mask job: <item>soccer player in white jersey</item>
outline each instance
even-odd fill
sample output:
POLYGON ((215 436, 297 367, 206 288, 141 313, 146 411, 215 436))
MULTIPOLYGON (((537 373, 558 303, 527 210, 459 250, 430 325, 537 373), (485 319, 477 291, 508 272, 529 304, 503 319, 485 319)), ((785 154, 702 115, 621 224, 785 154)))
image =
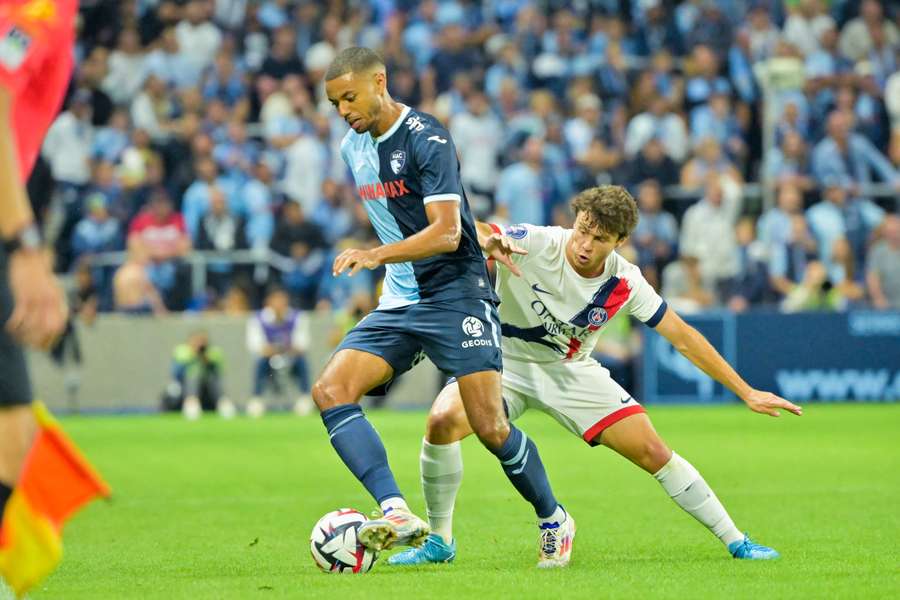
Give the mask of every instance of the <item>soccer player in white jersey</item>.
MULTIPOLYGON (((803 409, 774 394, 750 387, 699 332, 683 321, 649 285, 638 268, 615 251, 626 242, 639 220, 635 200, 620 186, 598 186, 582 192, 571 203, 576 216, 574 229, 518 225, 507 228, 509 260, 498 266, 496 290, 500 298, 503 360, 502 389, 511 421, 532 407, 545 412, 590 445, 606 445, 654 476, 673 500, 719 538, 735 559, 777 559, 777 551, 753 542, 739 530, 702 476, 689 462, 670 449, 654 429, 643 407, 590 355, 605 324, 619 312, 631 315, 658 331, 695 365, 732 391, 756 412, 778 417, 780 408, 800 416, 803 409)), ((404 565, 453 561, 457 549, 451 533, 453 507, 462 476, 460 440, 471 434, 455 382, 450 382, 441 392, 431 411, 420 457, 422 481, 432 533, 421 548, 414 548, 391 557, 389 564, 404 565)), ((497 226, 477 223, 481 240, 500 230, 497 226)))

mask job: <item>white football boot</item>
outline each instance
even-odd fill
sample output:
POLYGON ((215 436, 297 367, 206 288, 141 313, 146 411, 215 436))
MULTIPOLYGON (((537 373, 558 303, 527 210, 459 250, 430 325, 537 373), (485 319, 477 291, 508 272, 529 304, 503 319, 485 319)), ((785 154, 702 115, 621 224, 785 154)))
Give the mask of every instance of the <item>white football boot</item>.
POLYGON ((565 567, 570 563, 576 529, 573 517, 566 512, 566 519, 561 523, 539 524, 540 532, 540 544, 538 568, 546 568, 565 567))
POLYGON ((423 520, 409 511, 399 508, 390 508, 381 517, 367 521, 359 527, 357 534, 359 542, 368 548, 377 552, 396 546, 412 546, 419 547, 424 543, 430 531, 430 526, 423 520))

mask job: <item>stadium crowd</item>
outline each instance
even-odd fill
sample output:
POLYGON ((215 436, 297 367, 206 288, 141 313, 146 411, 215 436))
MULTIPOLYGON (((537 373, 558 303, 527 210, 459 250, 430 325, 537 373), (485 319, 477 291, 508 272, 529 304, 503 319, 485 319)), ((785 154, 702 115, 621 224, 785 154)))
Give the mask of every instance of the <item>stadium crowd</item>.
POLYGON ((45 228, 54 242, 59 271, 78 273, 79 295, 95 292, 99 309, 158 313, 173 309, 244 311, 257 306, 273 281, 287 289, 297 308, 335 310, 345 329, 374 305, 379 272, 332 278, 331 260, 343 247, 378 244, 338 147, 347 127, 324 97, 322 77, 337 50, 355 44, 379 49, 385 58, 392 97, 439 117, 447 125, 459 150, 462 178, 476 216, 502 223, 571 224, 567 201, 577 190, 600 183, 625 184, 640 203, 641 223, 623 253, 644 268, 649 280, 681 311, 759 306, 792 310, 839 310, 854 306, 900 307, 900 5, 876 0, 590 0, 575 2, 507 0, 385 0, 333 2, 278 0, 81 0, 76 73, 63 111, 50 129, 31 187, 33 199, 54 199, 44 207, 45 228), (192 250, 247 251, 206 261, 206 290, 200 295, 190 286, 192 250), (98 254, 125 249, 122 265, 95 261, 98 254))

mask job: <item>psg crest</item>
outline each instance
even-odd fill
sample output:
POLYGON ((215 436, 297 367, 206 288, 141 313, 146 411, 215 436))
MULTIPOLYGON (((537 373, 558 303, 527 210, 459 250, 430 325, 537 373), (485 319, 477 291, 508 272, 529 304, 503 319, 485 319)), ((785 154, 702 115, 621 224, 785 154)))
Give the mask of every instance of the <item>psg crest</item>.
POLYGON ((406 157, 406 153, 402 150, 395 150, 390 156, 390 165, 392 169, 395 174, 399 174, 403 168, 405 164, 406 157))
POLYGON ((527 230, 524 226, 520 225, 511 225, 506 228, 506 235, 513 239, 520 239, 524 238, 527 234, 527 230))
POLYGON ((588 316, 589 323, 593 326, 598 327, 602 326, 608 319, 608 313, 604 308, 600 307, 595 307, 589 311, 588 316))

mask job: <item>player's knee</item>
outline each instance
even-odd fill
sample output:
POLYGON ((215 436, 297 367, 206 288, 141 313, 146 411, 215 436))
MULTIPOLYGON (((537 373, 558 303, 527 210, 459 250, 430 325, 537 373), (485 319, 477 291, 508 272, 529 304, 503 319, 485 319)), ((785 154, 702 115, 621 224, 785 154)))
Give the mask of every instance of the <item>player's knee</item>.
POLYGON ((672 456, 672 452, 665 443, 660 438, 656 437, 644 442, 641 447, 638 459, 640 466, 645 470, 652 474, 657 472, 668 463, 672 456))
POLYGON ((470 423, 476 435, 485 447, 493 451, 500 449, 510 434, 509 422, 504 419, 498 418, 470 423))
POLYGON ((465 414, 459 414, 459 411, 452 408, 444 409, 439 408, 430 413, 427 421, 426 430, 426 439, 429 443, 436 444, 447 444, 457 441, 462 438, 466 423, 466 419, 465 414))
POLYGON ((349 392, 344 385, 326 380, 320 379, 316 381, 311 390, 311 394, 316 405, 320 412, 343 404, 348 404, 354 401, 349 396, 349 392))

